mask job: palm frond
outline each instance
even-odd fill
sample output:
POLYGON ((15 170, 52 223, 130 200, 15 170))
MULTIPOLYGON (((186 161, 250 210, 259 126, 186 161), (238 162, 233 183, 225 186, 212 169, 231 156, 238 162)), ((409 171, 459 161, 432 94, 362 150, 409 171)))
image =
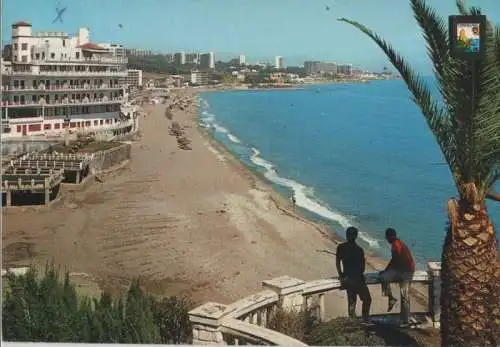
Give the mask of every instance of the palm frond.
POLYGON ((473 134, 474 140, 478 143, 477 164, 478 168, 483 169, 478 172, 487 181, 483 189, 487 191, 498 178, 498 169, 500 166, 500 27, 495 27, 490 23, 487 29, 486 54, 483 63, 483 69, 481 73, 481 87, 482 92, 479 99, 479 108, 477 116, 476 127, 473 134))
POLYGON ((456 4, 458 11, 461 15, 467 15, 468 13, 467 9, 465 5, 465 1, 463 0, 456 0, 456 4))
POLYGON ((427 44, 428 54, 432 61, 438 78, 445 78, 445 69, 448 58, 449 57, 448 34, 446 23, 438 16, 436 11, 428 6, 423 0, 411 0, 411 3, 415 18, 421 28, 423 28, 423 35, 427 44))
MULTIPOLYGON (((400 73, 411 92, 413 101, 420 107, 424 116, 440 147, 451 170, 461 197, 466 197, 464 187, 471 183, 475 184, 482 199, 495 180, 497 169, 500 165, 500 82, 500 30, 488 22, 487 55, 483 61, 473 62, 455 58, 450 56, 448 33, 444 20, 423 0, 410 0, 415 19, 421 28, 427 45, 427 52, 432 62, 438 86, 444 102, 444 109, 440 108, 421 79, 406 62, 384 39, 367 27, 357 22, 344 18, 338 19, 355 27, 373 40, 384 52, 393 65, 400 73)), ((474 7, 467 8, 463 0, 456 0, 458 11, 463 15, 481 15, 481 9, 474 7)))
POLYGON ((349 24, 355 27, 368 36, 379 46, 386 55, 392 64, 398 71, 406 83, 412 95, 412 100, 420 107, 425 118, 439 145, 452 172, 455 172, 455 162, 453 138, 450 132, 451 129, 449 119, 437 103, 432 97, 429 89, 423 81, 421 77, 414 72, 404 58, 397 53, 390 44, 370 29, 360 23, 344 18, 339 18, 338 20, 349 24))

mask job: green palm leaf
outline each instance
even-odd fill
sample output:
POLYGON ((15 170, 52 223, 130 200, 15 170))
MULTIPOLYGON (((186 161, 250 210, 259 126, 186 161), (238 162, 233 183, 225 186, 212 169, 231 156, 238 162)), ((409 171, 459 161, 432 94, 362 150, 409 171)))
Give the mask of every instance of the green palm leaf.
POLYGON ((451 170, 453 171, 454 165, 454 146, 452 142, 453 138, 450 136, 451 126, 449 119, 446 114, 438 104, 432 97, 429 89, 418 74, 413 70, 403 57, 398 54, 393 47, 377 34, 365 26, 357 22, 344 18, 340 18, 339 20, 350 24, 357 28, 371 38, 384 52, 405 81, 412 95, 412 99, 421 109, 440 147, 451 170))
MULTIPOLYGON (((486 57, 478 62, 465 61, 450 56, 449 49, 448 31, 444 20, 423 0, 410 0, 416 21, 421 27, 440 93, 445 105, 440 108, 437 101, 433 99, 429 90, 422 79, 398 53, 380 36, 362 24, 346 18, 338 19, 355 27, 373 40, 384 52, 393 65, 400 73, 412 95, 412 99, 420 108, 452 172, 460 197, 465 199, 467 195, 464 188, 467 183, 474 183, 479 191, 479 199, 483 199, 497 178, 500 161, 500 87, 500 29, 488 22, 486 44, 486 57)), ((462 0, 457 0, 456 5, 461 14, 481 14, 480 9, 472 7, 467 9, 462 0)))

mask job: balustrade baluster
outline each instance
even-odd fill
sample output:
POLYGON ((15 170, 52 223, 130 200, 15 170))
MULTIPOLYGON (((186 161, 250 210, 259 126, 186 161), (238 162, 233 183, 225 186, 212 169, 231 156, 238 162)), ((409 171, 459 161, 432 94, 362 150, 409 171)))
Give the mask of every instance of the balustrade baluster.
POLYGON ((269 322, 272 316, 273 311, 273 307, 275 307, 275 305, 269 305, 271 306, 267 306, 265 310, 266 310, 266 315, 265 313, 266 319, 266 325, 269 322))
POLYGON ((254 312, 250 314, 250 323, 253 324, 257 324, 257 314, 254 312))
POLYGON ((323 293, 319 294, 319 316, 320 322, 324 322, 325 320, 325 295, 326 294, 323 293))
POLYGON ((303 308, 304 312, 307 312, 311 307, 312 299, 313 298, 309 295, 303 297, 303 308))
POLYGON ((260 324, 258 324, 264 327, 267 327, 267 308, 264 308, 259 311, 260 320, 260 324))

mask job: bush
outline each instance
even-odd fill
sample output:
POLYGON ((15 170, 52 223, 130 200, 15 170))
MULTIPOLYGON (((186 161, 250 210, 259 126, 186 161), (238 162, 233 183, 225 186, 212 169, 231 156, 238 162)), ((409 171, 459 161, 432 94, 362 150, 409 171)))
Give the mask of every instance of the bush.
MULTIPOLYGON (((361 319, 355 319, 344 317, 339 317, 325 323, 320 324, 313 328, 304 341, 306 343, 310 345, 323 346, 339 345, 360 346, 407 346, 412 347, 431 346, 436 345, 436 339, 429 335, 420 331, 409 329, 410 330, 403 329, 389 323, 380 322, 369 326, 365 326, 361 319)), ((439 338, 437 343, 439 344, 439 338)))
POLYGON ((372 334, 362 325, 362 321, 344 317, 340 317, 319 325, 314 328, 308 336, 306 343, 318 346, 334 345, 367 346, 382 346, 386 345, 384 339, 374 334, 372 334))
POLYGON ((190 323, 188 314, 189 310, 193 308, 193 302, 186 298, 170 297, 154 303, 153 308, 155 324, 160 328, 160 343, 165 344, 172 344, 191 343, 192 328, 190 323))
POLYGON ((274 330, 299 340, 304 341, 317 321, 312 316, 309 311, 299 310, 301 311, 287 311, 282 306, 278 306, 271 314, 267 323, 267 328, 274 330))
POLYGON ((7 275, 8 290, 4 292, 2 319, 3 339, 7 341, 109 343, 187 343, 191 341, 191 332, 188 314, 191 304, 188 300, 171 297, 158 302, 143 293, 137 280, 133 281, 126 295, 115 300, 108 293, 103 293, 99 298, 79 297, 74 286, 70 281, 68 272, 61 282, 59 273, 52 265, 47 267, 39 280, 33 267, 23 276, 7 275))

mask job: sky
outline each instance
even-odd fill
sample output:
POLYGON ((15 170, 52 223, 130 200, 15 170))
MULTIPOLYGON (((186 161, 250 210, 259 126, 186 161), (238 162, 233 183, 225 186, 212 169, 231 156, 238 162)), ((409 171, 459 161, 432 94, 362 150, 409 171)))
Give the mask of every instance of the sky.
MULTIPOLYGON (((345 23, 337 22, 337 18, 346 17, 363 23, 382 35, 420 71, 431 71, 426 54, 425 45, 413 16, 409 0, 59 0, 1 0, 3 4, 2 19, 2 38, 5 43, 10 40, 12 23, 19 20, 31 22, 35 31, 63 31, 75 34, 79 27, 86 26, 91 30, 91 41, 121 43, 126 47, 147 48, 159 52, 190 51, 214 51, 218 60, 226 60, 243 53, 251 63, 273 60, 273 56, 283 56, 285 65, 301 65, 304 60, 319 60, 353 64, 362 68, 378 71, 389 64, 378 47, 356 29, 345 23), (67 7, 62 23, 52 23, 56 15, 56 7, 67 7)), ((468 0, 466 4, 480 7, 495 23, 500 23, 500 0, 468 0)), ((451 14, 456 14, 455 0, 428 0, 444 18, 451 14)))

